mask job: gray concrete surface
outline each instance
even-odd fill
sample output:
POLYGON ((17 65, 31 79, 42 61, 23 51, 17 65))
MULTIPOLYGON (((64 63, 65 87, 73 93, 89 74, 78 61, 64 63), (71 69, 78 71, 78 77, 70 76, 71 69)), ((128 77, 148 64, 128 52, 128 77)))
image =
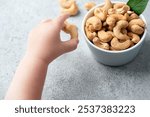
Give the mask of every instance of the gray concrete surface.
MULTIPOLYGON (((84 3, 88 0, 77 0, 80 8, 80 13, 75 17, 68 19, 72 22, 77 24, 79 28, 80 35, 80 42, 79 46, 77 50, 71 53, 63 55, 50 64, 46 81, 43 93, 43 99, 107 99, 150 99, 150 41, 150 35, 149 33, 146 38, 146 42, 143 47, 140 53, 134 61, 124 66, 118 67, 113 67, 105 66, 96 62, 93 58, 86 44, 83 36, 81 30, 81 23, 84 16, 86 12, 83 7, 84 3)), ((0 99, 3 99, 17 66, 25 51, 26 47, 28 32, 41 20, 47 18, 52 18, 56 17, 59 13, 59 8, 57 0, 0 0, 0 99)), ((150 34, 150 18, 149 16, 150 6, 150 2, 144 14, 146 17, 148 24, 147 28, 150 34)), ((62 34, 63 38, 69 37, 63 34, 62 34)), ((99 0, 94 0, 98 3, 99 0)))

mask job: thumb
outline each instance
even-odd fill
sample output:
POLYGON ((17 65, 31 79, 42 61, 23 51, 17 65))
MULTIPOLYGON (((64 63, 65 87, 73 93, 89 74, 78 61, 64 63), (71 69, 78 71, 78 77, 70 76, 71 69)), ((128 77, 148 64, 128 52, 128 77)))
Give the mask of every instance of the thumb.
POLYGON ((76 49, 79 42, 79 40, 77 39, 71 39, 71 40, 63 42, 62 41, 62 46, 61 46, 64 54, 65 53, 72 51, 76 49))

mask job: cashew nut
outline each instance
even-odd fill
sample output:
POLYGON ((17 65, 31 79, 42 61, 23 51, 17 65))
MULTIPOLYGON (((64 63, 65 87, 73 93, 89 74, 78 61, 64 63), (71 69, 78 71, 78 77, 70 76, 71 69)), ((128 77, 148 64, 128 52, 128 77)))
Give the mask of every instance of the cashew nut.
POLYGON ((70 1, 66 0, 61 0, 61 4, 62 10, 60 10, 64 13, 68 13, 73 16, 77 14, 79 10, 79 9, 75 1, 76 0, 68 0, 70 1))
POLYGON ((117 51, 119 50, 115 49, 111 46, 110 45, 110 50, 113 51, 117 51))
POLYGON ((95 16, 91 17, 87 20, 86 25, 86 27, 90 28, 87 30, 91 31, 94 31, 101 30, 102 26, 102 22, 101 21, 98 17, 95 16))
POLYGON ((130 47, 131 43, 131 41, 129 40, 123 41, 125 42, 121 42, 115 37, 114 37, 111 42, 112 49, 113 48, 116 50, 124 50, 130 47))
POLYGON ((67 8, 65 9, 71 8, 69 7, 73 4, 74 0, 59 0, 60 4, 62 8, 67 8))
POLYGON ((96 4, 93 2, 87 2, 85 5, 85 9, 88 10, 92 9, 96 4))
POLYGON ((123 5, 121 8, 117 9, 112 8, 108 10, 108 13, 109 15, 114 14, 120 14, 125 15, 123 14, 128 13, 126 12, 130 10, 130 7, 127 5, 123 5))
POLYGON ((145 25, 144 21, 141 19, 134 19, 129 22, 128 30, 133 31, 131 32, 135 33, 139 35, 143 34, 145 25))
POLYGON ((101 42, 99 38, 97 37, 96 36, 93 40, 94 45, 95 45, 100 48, 107 50, 109 50, 110 47, 108 43, 105 43, 101 42))
POLYGON ((105 5, 101 8, 105 11, 109 11, 108 10, 113 7, 113 5, 110 0, 105 0, 105 5))
POLYGON ((107 19, 106 20, 107 24, 110 26, 114 27, 117 21, 122 20, 127 20, 129 16, 127 13, 125 15, 117 14, 115 14, 109 15, 107 19))
POLYGON ((118 9, 116 9, 116 13, 120 14, 124 14, 127 13, 128 10, 129 12, 130 8, 128 5, 124 5, 122 8, 118 9))
POLYGON ((138 25, 132 25, 131 27, 131 31, 136 34, 140 35, 143 34, 144 30, 143 28, 138 25))
POLYGON ((105 21, 107 17, 107 11, 106 11, 99 7, 98 9, 97 7, 94 11, 94 15, 98 17, 98 19, 99 17, 101 21, 105 21))
POLYGON ((131 44, 129 48, 134 46, 136 44, 132 41, 131 40, 131 44))
POLYGON ((114 34, 118 39, 123 40, 129 40, 129 36, 128 38, 127 34, 124 34, 120 31, 123 29, 127 28, 128 26, 128 22, 124 20, 119 20, 121 21, 118 21, 116 26, 115 26, 113 30, 114 32, 114 34))
POLYGON ((114 33, 112 31, 108 31, 106 32, 112 35, 112 37, 115 37, 114 33))
POLYGON ((129 32, 128 35, 131 39, 133 43, 134 42, 136 44, 140 41, 140 37, 138 35, 131 32, 129 32))
POLYGON ((94 39, 92 38, 94 38, 98 35, 96 34, 98 33, 89 31, 87 27, 85 27, 85 31, 88 39, 91 41, 94 39))
POLYGON ((76 26, 72 24, 70 24, 67 22, 64 23, 65 25, 63 29, 63 31, 71 35, 71 39, 78 39, 78 30, 76 26))
POLYGON ((129 16, 129 19, 128 20, 130 21, 134 19, 139 19, 139 16, 137 14, 133 13, 129 16))
POLYGON ((98 36, 101 41, 105 43, 110 41, 113 37, 111 33, 110 35, 110 32, 106 32, 103 30, 102 30, 98 32, 98 36))
POLYGON ((113 6, 114 9, 118 9, 123 7, 123 6, 127 4, 121 3, 115 3, 113 6))

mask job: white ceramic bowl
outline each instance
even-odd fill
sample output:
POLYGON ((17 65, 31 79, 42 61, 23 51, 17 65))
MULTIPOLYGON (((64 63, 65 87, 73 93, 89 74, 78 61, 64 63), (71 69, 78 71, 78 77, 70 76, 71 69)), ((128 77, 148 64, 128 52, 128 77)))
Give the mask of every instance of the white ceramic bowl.
MULTIPOLYGON (((90 17, 91 17, 92 13, 93 13, 94 9, 100 6, 104 5, 104 3, 100 4, 96 6, 89 11, 88 12, 85 16, 82 23, 82 30, 86 41, 95 59, 99 62, 106 65, 113 66, 120 66, 128 63, 134 59, 136 57, 140 50, 142 46, 145 39, 146 33, 147 35, 147 31, 145 28, 145 31, 139 43, 132 47, 128 49, 120 51, 111 51, 102 49, 97 47, 92 43, 91 43, 87 37, 84 29, 85 27, 86 20, 90 17)), ((140 15, 140 17, 145 23, 147 25, 145 18, 143 15, 140 15)), ((116 2, 111 2, 114 3, 122 3, 124 2, 120 2, 114 1, 116 2)))

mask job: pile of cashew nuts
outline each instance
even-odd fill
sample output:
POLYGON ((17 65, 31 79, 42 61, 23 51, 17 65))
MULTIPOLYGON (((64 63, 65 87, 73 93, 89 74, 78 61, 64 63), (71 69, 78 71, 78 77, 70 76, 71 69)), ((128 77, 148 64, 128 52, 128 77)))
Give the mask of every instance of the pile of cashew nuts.
MULTIPOLYGON (((144 32, 145 28, 145 24, 144 22, 137 14, 130 10, 130 7, 126 4, 122 3, 118 3, 112 4, 110 0, 105 0, 105 4, 102 6, 94 9, 93 15, 89 18, 87 20, 85 24, 85 31, 88 38, 93 44, 100 48, 107 50, 115 51, 119 51, 127 49, 135 45, 139 42, 141 37, 144 32)), ((90 6, 94 6, 94 4, 90 5, 88 4, 85 6, 89 6, 89 9, 93 7, 90 6)))

